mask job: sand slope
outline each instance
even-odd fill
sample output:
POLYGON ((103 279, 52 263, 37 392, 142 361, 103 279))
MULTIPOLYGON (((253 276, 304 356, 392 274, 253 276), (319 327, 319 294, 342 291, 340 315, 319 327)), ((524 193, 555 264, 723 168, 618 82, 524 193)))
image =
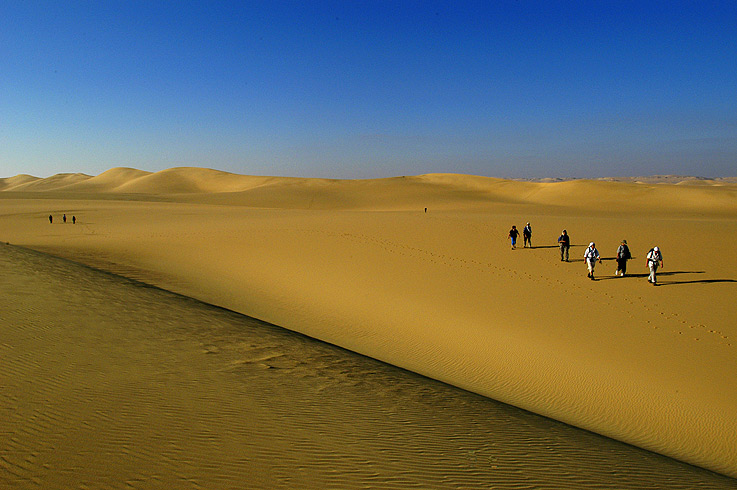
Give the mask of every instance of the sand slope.
POLYGON ((0 190, 11 190, 17 187, 27 183, 35 181, 40 179, 36 177, 24 174, 13 177, 5 178, 0 178, 0 190))
POLYGON ((160 286, 275 323, 464 388, 583 428, 737 477, 737 385, 737 314, 732 306, 737 289, 737 255, 722 246, 737 239, 737 187, 733 184, 705 185, 586 181, 544 183, 507 181, 473 176, 435 175, 362 181, 345 181, 238 176, 210 170, 181 168, 152 174, 132 172, 128 181, 119 169, 109 176, 114 186, 83 189, 93 178, 52 189, 51 184, 0 192, 0 240, 30 246, 135 276, 160 286), (660 287, 654 288, 645 281, 644 255, 652 245, 660 245, 666 258, 660 287), (599 281, 588 281, 581 258, 584 243, 595 240, 606 261, 598 267, 599 281), (533 223, 533 249, 511 251, 505 237, 512 223, 521 228, 527 220, 533 223), (621 238, 627 238, 635 256, 627 278, 614 278, 613 256, 621 238), (560 263, 555 243, 563 227, 573 236, 572 263, 560 263), (76 214, 78 225, 48 225, 49 212, 76 214))
POLYGON ((4 190, 10 190, 18 192, 25 191, 37 192, 52 191, 63 189, 73 184, 88 180, 90 176, 80 173, 65 173, 42 179, 21 175, 5 180, 9 181, 9 185, 4 190))
POLYGON ((230 489, 420 488, 571 489, 610 488, 679 490, 735 488, 731 479, 546 419, 247 317, 33 251, 0 244, 0 347, 0 430, 0 488, 177 488, 230 489))

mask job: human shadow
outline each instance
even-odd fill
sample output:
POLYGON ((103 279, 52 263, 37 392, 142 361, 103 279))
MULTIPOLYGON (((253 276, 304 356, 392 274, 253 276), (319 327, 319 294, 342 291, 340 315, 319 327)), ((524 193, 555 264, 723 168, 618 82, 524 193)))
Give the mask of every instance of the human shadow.
POLYGON ((705 280, 677 281, 660 282, 659 286, 679 285, 688 284, 701 284, 724 283, 737 283, 737 280, 731 279, 703 279, 705 280))
MULTIPOLYGON (((624 276, 600 276, 598 280, 627 279, 628 278, 645 278, 649 277, 649 273, 628 273, 624 276)), ((669 276, 685 274, 704 274, 706 271, 668 271, 666 272, 658 272, 657 277, 665 276, 669 276)), ((697 280, 693 281, 676 281, 664 283, 660 285, 669 284, 682 284, 704 282, 737 282, 732 280, 697 280)))
MULTIPOLYGON (((559 249, 561 245, 537 245, 536 246, 524 247, 524 246, 521 248, 538 249, 559 249)), ((584 247, 584 245, 570 245, 570 248, 575 248, 584 247)))

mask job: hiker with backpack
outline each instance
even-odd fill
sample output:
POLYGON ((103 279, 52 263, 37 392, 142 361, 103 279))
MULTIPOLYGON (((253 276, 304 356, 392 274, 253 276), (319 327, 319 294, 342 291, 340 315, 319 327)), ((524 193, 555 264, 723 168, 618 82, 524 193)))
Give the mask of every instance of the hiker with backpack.
POLYGON ((647 263, 648 268, 649 266, 650 273, 648 277, 648 281, 652 283, 653 285, 657 285, 656 278, 656 274, 658 267, 663 267, 663 258, 658 246, 656 246, 649 251, 646 257, 647 263))
POLYGON ((617 251, 617 269, 615 272, 615 276, 619 275, 621 272, 621 276, 624 277, 626 272, 627 261, 632 258, 630 251, 627 244, 627 241, 623 239, 617 251))
POLYGON ((532 236, 531 226, 529 222, 527 222, 525 227, 523 229, 523 248, 526 248, 529 243, 530 248, 532 248, 531 241, 531 234, 532 236))
POLYGON ((599 253, 595 246, 595 242, 591 242, 586 250, 584 254, 584 259, 586 263, 588 268, 588 272, 587 276, 592 280, 595 280, 594 275, 594 270, 597 260, 601 265, 601 258, 599 253))

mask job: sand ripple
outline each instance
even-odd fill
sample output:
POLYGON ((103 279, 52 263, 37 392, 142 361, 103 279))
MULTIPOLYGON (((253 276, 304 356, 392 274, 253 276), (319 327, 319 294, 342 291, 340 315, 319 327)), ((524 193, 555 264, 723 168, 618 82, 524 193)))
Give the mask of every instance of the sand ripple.
POLYGON ((0 246, 0 477, 0 488, 484 488, 507 489, 542 488, 737 488, 734 480, 541 417, 294 333, 181 296, 55 258, 9 246, 0 246))

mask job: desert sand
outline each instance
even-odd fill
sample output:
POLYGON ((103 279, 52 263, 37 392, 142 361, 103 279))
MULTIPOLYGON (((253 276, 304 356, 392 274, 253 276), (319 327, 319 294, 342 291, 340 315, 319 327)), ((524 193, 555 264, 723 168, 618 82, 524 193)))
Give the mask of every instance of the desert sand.
POLYGON ((737 315, 733 302, 737 291, 737 256, 731 248, 737 236, 737 185, 726 181, 666 183, 593 181, 525 182, 449 174, 353 181, 241 176, 206 169, 178 168, 155 173, 116 168, 97 176, 66 174, 45 179, 23 176, 0 179, 0 241, 63 257, 277 325, 501 402, 732 477, 737 477, 737 315), (521 229, 528 220, 533 227, 533 248, 511 250, 506 237, 512 223, 521 229), (665 263, 656 288, 648 284, 645 253, 656 244, 662 249, 665 263), (613 257, 622 238, 626 238, 634 256, 626 277, 615 277, 613 257), (604 257, 595 281, 588 280, 581 255, 592 240, 604 257), (555 241, 564 227, 572 237, 571 262, 561 262, 555 241))

